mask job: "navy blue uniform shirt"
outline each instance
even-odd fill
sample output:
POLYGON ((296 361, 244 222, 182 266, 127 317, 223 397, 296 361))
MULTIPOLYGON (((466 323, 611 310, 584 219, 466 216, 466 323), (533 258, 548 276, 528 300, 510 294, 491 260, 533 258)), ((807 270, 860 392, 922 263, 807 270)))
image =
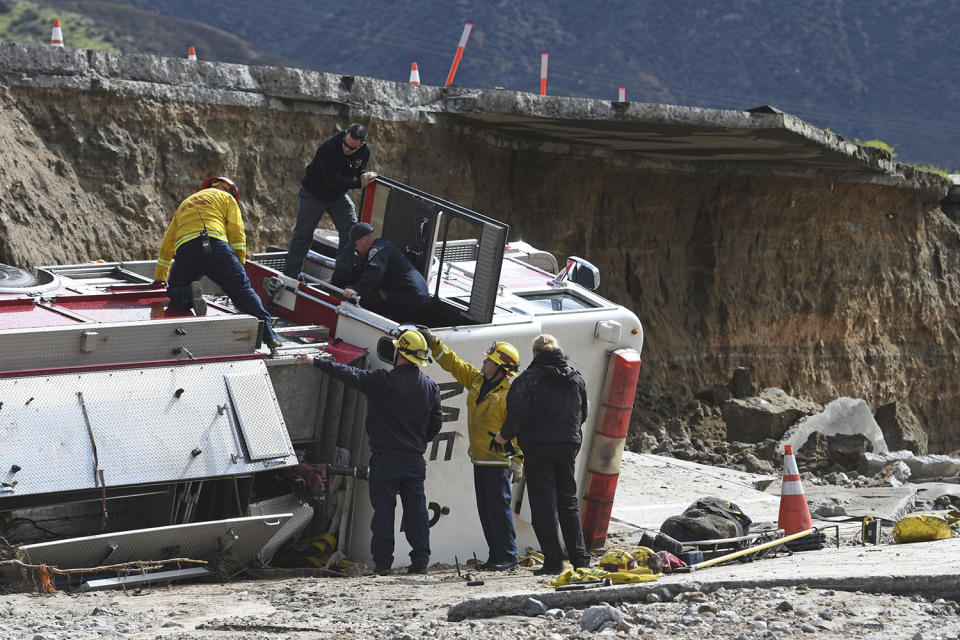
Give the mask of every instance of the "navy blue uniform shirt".
POLYGON ((439 387, 435 382, 421 372, 419 367, 406 365, 390 369, 364 370, 315 357, 313 365, 367 396, 367 412, 366 425, 372 453, 401 456, 423 456, 427 446, 441 430, 442 416, 439 387))
POLYGON ((388 240, 377 238, 372 244, 366 256, 360 278, 354 287, 363 300, 364 297, 380 296, 377 290, 382 290, 387 298, 402 298, 409 304, 425 305, 429 303, 430 296, 427 284, 423 276, 400 250, 397 246, 388 240))

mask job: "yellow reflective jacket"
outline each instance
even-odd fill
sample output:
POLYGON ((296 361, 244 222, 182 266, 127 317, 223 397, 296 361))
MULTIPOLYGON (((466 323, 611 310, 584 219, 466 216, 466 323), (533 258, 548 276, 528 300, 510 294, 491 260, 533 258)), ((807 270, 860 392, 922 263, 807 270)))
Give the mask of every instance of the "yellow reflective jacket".
POLYGON ((245 262, 246 251, 244 225, 239 207, 233 196, 217 188, 207 188, 191 195, 179 205, 164 236, 159 253, 154 279, 161 281, 166 280, 176 251, 182 244, 198 237, 205 228, 210 238, 216 238, 228 243, 234 251, 241 263, 245 262))
MULTIPOLYGON (((509 381, 506 377, 477 404, 477 400, 484 377, 479 369, 461 359, 438 339, 431 350, 438 364, 455 378, 467 391, 466 405, 468 418, 468 431, 470 443, 468 453, 474 465, 509 466, 510 460, 502 453, 491 451, 489 445, 492 437, 488 432, 498 433, 506 417, 506 398, 510 385, 509 381)), ((513 445, 519 451, 518 446, 514 440, 513 445)))

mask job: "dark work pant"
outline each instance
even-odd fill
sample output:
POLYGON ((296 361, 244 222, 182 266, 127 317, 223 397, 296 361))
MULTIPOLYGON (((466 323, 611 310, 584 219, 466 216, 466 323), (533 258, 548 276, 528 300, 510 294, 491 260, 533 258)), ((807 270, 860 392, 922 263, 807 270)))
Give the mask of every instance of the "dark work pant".
POLYGON ((342 286, 348 281, 353 270, 354 247, 349 238, 349 230, 357 220, 355 208, 351 199, 345 193, 328 200, 321 200, 301 185, 298 195, 298 210, 297 219, 289 244, 284 274, 294 278, 298 277, 302 269, 303 262, 313 241, 313 234, 325 212, 329 214, 339 235, 338 248, 333 279, 336 286, 342 286))
POLYGON ((504 563, 517 561, 517 552, 513 518, 510 504, 511 498, 510 468, 503 466, 492 466, 474 465, 474 479, 477 509, 482 528, 489 549, 488 562, 504 563))
POLYGON ((371 551, 376 568, 390 568, 393 562, 396 495, 400 495, 405 536, 411 547, 410 557, 412 567, 426 568, 430 558, 429 536, 429 521, 424 491, 425 462, 422 457, 401 457, 374 454, 370 459, 369 495, 374 512, 371 522, 371 551))
POLYGON ((574 470, 579 445, 541 445, 524 448, 524 465, 533 527, 544 557, 545 565, 560 565, 564 559, 557 531, 558 519, 569 559, 576 566, 586 566, 589 562, 582 531, 574 470))
POLYGON ((173 305, 187 310, 192 307, 190 288, 191 283, 207 276, 219 286, 229 297, 238 311, 251 315, 265 322, 266 338, 277 341, 277 336, 272 327, 272 320, 252 286, 243 266, 230 246, 225 242, 214 238, 210 239, 211 254, 203 253, 201 240, 197 238, 183 244, 177 249, 169 276, 167 293, 173 305))

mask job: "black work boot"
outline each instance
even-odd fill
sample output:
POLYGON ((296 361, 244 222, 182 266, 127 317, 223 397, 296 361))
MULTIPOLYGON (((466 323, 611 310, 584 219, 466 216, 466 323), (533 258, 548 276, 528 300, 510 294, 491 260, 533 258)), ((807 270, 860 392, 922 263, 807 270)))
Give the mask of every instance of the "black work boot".
POLYGON ((190 284, 191 301, 194 311, 197 316, 202 316, 207 314, 207 304, 203 296, 201 284, 199 281, 195 281, 190 284))
POLYGON ((562 563, 552 563, 546 562, 532 573, 536 576, 547 575, 560 575, 564 570, 562 563))

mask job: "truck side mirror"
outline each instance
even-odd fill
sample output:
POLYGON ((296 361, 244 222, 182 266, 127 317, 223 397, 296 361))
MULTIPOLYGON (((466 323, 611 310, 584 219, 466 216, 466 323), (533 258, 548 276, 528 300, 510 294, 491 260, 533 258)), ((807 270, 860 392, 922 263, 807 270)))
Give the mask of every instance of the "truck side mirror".
POLYGON ((567 260, 565 269, 552 282, 558 285, 565 279, 590 290, 595 290, 599 287, 600 281, 600 274, 598 269, 589 262, 581 258, 574 256, 569 256, 567 260))

